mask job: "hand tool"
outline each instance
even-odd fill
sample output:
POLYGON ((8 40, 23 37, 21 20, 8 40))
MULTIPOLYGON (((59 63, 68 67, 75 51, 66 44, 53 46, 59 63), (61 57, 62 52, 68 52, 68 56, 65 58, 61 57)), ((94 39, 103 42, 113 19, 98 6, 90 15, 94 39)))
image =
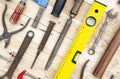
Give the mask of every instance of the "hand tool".
POLYGON ((112 40, 108 46, 108 47, 105 52, 98 64, 93 73, 94 76, 99 78, 103 78, 102 77, 107 67, 112 59, 112 58, 117 50, 120 44, 120 29, 119 29, 115 36, 114 36, 112 40))
POLYGON ((120 0, 118 2, 120 5, 120 0))
POLYGON ((46 43, 48 39, 53 28, 55 24, 54 22, 50 21, 49 20, 49 25, 46 31, 40 44, 38 48, 38 51, 32 65, 31 68, 32 69, 41 51, 43 50, 46 43))
POLYGON ((83 66, 81 71, 80 78, 81 79, 83 79, 86 66, 87 66, 87 63, 91 60, 87 60, 83 66))
POLYGON ((41 18, 44 11, 48 4, 48 1, 46 0, 33 0, 41 6, 38 11, 36 16, 32 24, 32 27, 36 28, 40 20, 40 18, 41 18))
POLYGON ((26 0, 21 0, 18 4, 11 17, 10 18, 10 22, 13 23, 17 23, 18 20, 20 16, 25 8, 26 2, 26 0))
POLYGON ((70 17, 66 22, 64 27, 56 43, 54 49, 53 49, 49 58, 45 67, 46 70, 49 68, 57 53, 66 35, 68 30, 69 30, 70 27, 72 23, 72 19, 76 16, 82 3, 83 3, 83 0, 75 0, 74 6, 73 7, 70 13, 70 17))
POLYGON ((95 1, 91 6, 91 7, 88 12, 84 19, 83 20, 82 24, 80 26, 80 28, 79 28, 77 33, 73 40, 73 41, 70 46, 67 52, 66 51, 66 55, 65 55, 63 60, 55 74, 54 78, 52 79, 69 79, 70 76, 75 67, 75 66, 80 55, 83 51, 91 36, 97 26, 105 11, 106 7, 107 6, 99 2, 95 1))
POLYGON ((7 61, 8 63, 9 61, 10 63, 11 59, 6 57, 2 55, 0 55, 0 59, 1 58, 7 61))
POLYGON ((113 74, 110 78, 110 79, 114 79, 114 75, 113 74))
POLYGON ((34 32, 32 31, 28 31, 25 37, 25 38, 22 43, 20 49, 19 49, 17 54, 13 62, 8 70, 4 75, 0 77, 0 79, 12 79, 12 76, 17 67, 21 60, 25 52, 29 46, 30 42, 31 42, 33 37, 34 37, 34 32))
POLYGON ((24 27, 21 28, 17 30, 12 32, 8 32, 7 27, 5 21, 5 14, 7 9, 7 5, 5 5, 5 7, 2 17, 2 22, 4 31, 2 35, 0 37, 0 41, 3 39, 5 39, 5 44, 6 42, 5 47, 6 48, 7 48, 10 42, 10 40, 11 36, 23 30, 28 24, 30 20, 31 19, 28 20, 24 27))
POLYGON ((57 17, 59 17, 60 14, 63 9, 65 4, 67 0, 56 0, 55 4, 51 13, 53 15, 57 17))
POLYGON ((105 30, 109 23, 113 21, 113 19, 115 19, 118 15, 117 11, 114 15, 112 12, 113 12, 113 9, 111 9, 107 12, 107 16, 103 25, 103 26, 100 31, 96 39, 91 48, 92 49, 89 49, 88 53, 91 55, 95 54, 95 49, 97 46, 105 30))
POLYGON ((23 76, 26 75, 34 79, 42 79, 37 77, 36 77, 33 75, 29 73, 25 70, 21 72, 17 77, 17 79, 24 79, 23 76))

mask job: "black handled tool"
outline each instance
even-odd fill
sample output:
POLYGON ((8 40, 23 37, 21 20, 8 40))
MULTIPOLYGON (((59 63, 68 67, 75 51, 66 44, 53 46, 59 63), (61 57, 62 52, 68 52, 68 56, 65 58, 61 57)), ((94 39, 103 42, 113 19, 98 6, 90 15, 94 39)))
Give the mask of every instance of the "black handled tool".
POLYGON ((38 48, 38 51, 36 56, 31 67, 31 69, 32 69, 41 51, 43 50, 46 43, 49 37, 54 25, 55 25, 55 23, 51 21, 50 20, 49 25, 47 29, 41 42, 38 48))
POLYGON ((76 16, 78 12, 80 7, 84 0, 75 0, 74 6, 73 7, 70 13, 70 18, 67 20, 65 25, 60 35, 58 41, 57 39, 57 43, 56 43, 54 48, 51 54, 45 67, 46 71, 48 69, 56 55, 65 37, 67 33, 67 32, 69 29, 72 23, 72 19, 76 16))
POLYGON ((59 17, 60 14, 63 9, 66 2, 66 0, 56 0, 55 4, 51 13, 53 15, 57 17, 59 17))

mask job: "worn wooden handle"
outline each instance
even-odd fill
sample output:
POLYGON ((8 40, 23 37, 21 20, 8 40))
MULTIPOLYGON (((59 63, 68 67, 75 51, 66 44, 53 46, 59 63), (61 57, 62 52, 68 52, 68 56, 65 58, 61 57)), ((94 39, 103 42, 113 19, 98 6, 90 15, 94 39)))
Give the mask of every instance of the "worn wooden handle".
POLYGON ((71 11, 71 13, 77 15, 78 12, 80 7, 84 0, 75 0, 74 6, 73 7, 71 11))
POLYGON ((112 40, 105 52, 97 66, 94 72, 93 71, 93 75, 99 78, 103 78, 102 77, 105 71, 111 60, 114 55, 120 44, 120 28, 112 40))

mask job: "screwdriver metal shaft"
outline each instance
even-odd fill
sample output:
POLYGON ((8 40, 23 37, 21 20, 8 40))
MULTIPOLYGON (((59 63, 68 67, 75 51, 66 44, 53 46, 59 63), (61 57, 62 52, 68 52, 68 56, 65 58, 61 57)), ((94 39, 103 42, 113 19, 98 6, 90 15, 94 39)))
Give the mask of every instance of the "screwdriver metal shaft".
POLYGON ((32 69, 41 51, 43 50, 46 43, 49 37, 54 25, 55 25, 55 23, 51 21, 50 20, 49 25, 47 29, 41 42, 38 48, 38 51, 36 56, 31 67, 31 69, 32 69))
POLYGON ((65 37, 72 23, 72 19, 76 16, 83 1, 84 0, 76 0, 74 5, 70 13, 70 18, 67 20, 65 25, 58 39, 52 52, 49 58, 45 67, 45 70, 47 70, 50 66, 56 55, 65 37))

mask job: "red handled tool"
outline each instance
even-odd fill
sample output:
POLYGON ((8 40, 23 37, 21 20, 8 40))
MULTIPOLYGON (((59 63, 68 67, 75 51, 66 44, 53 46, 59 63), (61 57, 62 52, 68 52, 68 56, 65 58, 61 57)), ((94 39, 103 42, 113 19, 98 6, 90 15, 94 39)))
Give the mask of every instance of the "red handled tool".
POLYGON ((38 78, 32 75, 25 70, 23 71, 18 75, 17 79, 24 79, 23 76, 26 75, 34 79, 40 79, 42 78, 38 78))
POLYGON ((10 22, 13 23, 17 23, 18 20, 24 9, 26 4, 26 0, 21 0, 19 4, 17 6, 15 10, 10 18, 10 22))

